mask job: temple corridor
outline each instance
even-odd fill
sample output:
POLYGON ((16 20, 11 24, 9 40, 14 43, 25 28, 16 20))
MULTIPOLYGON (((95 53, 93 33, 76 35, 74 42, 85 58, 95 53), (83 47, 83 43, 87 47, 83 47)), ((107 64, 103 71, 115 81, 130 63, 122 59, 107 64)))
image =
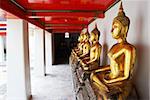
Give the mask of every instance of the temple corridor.
POLYGON ((0 100, 150 100, 150 54, 150 0, 0 0, 0 100))

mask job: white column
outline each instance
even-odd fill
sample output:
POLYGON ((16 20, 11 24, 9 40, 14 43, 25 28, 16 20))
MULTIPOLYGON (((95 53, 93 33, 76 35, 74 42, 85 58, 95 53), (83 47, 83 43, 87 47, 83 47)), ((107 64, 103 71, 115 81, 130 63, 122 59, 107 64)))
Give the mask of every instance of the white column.
POLYGON ((37 28, 34 30, 35 40, 35 54, 34 52, 35 56, 35 64, 34 71, 36 75, 40 76, 44 76, 45 72, 44 67, 44 30, 39 28, 37 28))
POLYGON ((47 74, 51 73, 52 59, 52 34, 46 31, 45 32, 45 53, 46 67, 46 74, 47 74))
POLYGON ((4 45, 3 38, 0 34, 0 63, 3 63, 4 61, 4 45))
POLYGON ((28 25, 26 21, 19 19, 8 19, 7 22, 7 65, 8 77, 7 96, 7 100, 27 100, 30 98, 31 94, 31 90, 30 75, 29 57, 29 53, 28 36, 28 25))

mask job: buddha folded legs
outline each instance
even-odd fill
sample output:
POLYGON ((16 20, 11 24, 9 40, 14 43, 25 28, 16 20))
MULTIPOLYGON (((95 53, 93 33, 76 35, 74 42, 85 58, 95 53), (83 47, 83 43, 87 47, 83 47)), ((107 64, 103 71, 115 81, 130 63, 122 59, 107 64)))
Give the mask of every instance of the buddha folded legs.
POLYGON ((97 69, 98 69, 99 65, 99 61, 94 61, 90 63, 87 64, 86 62, 87 62, 91 59, 84 59, 82 63, 83 63, 82 66, 85 71, 91 71, 97 69))
POLYGON ((90 77, 91 79, 92 77, 91 85, 92 83, 92 88, 94 89, 96 96, 97 94, 97 99, 108 100, 108 99, 112 100, 116 99, 114 100, 127 100, 128 95, 129 95, 131 90, 133 89, 131 80, 124 81, 112 83, 106 83, 104 80, 104 78, 106 74, 106 73, 110 73, 108 72, 102 72, 98 74, 94 74, 92 73, 90 77))

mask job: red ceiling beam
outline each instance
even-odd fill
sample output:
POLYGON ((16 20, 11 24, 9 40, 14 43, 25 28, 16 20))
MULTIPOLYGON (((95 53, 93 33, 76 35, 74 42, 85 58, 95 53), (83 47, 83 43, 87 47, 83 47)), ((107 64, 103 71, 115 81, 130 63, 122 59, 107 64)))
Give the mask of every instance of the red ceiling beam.
POLYGON ((46 21, 45 23, 46 25, 53 24, 76 24, 80 25, 85 24, 86 25, 90 22, 86 21, 82 21, 84 22, 80 21, 66 21, 68 22, 62 21, 57 20, 59 21, 54 20, 56 21, 53 20, 51 21, 46 21))
MULTIPOLYGON (((27 8, 31 10, 45 10, 49 9, 54 10, 63 10, 61 9, 66 10, 87 10, 85 11, 94 10, 105 10, 106 8, 106 6, 101 3, 101 2, 93 4, 94 3, 90 3, 84 4, 79 2, 77 2, 81 0, 76 0, 76 1, 74 0, 70 3, 66 4, 60 3, 58 1, 54 3, 49 3, 39 2, 39 4, 37 0, 35 3, 29 3, 29 1, 27 0, 12 0, 15 1, 21 5, 25 8, 27 8)), ((104 1, 102 2, 108 1, 108 0, 104 0, 106 1, 104 1)), ((113 0, 109 0, 110 2, 111 1, 113 0)), ((93 2, 92 0, 91 2, 93 2)))
POLYGON ((11 13, 20 18, 26 20, 35 25, 41 28, 44 28, 43 24, 42 26, 41 23, 37 22, 36 20, 32 20, 28 19, 25 15, 26 15, 26 12, 25 12, 21 9, 15 5, 9 0, 0 0, 0 8, 6 11, 11 13))
POLYGON ((60 24, 56 23, 58 24, 45 24, 45 27, 52 27, 57 26, 55 27, 59 26, 63 26, 65 27, 72 26, 76 26, 85 27, 89 25, 81 24, 60 24))
MULTIPOLYGON (((69 19, 65 18, 66 19, 60 18, 55 18, 50 21, 45 21, 45 26, 65 26, 63 25, 68 26, 82 26, 82 27, 89 24, 89 21, 93 18, 87 18, 89 19, 85 18, 82 18, 84 19, 80 18, 73 19, 67 18, 69 19)), ((43 20, 45 19, 40 19, 43 20)))
POLYGON ((21 18, 26 19, 26 16, 22 16, 26 14, 25 13, 24 11, 20 9, 10 1, 8 0, 0 0, 0 8, 2 8, 2 9, 7 11, 21 18), (12 11, 12 9, 13 9, 13 10, 12 11))
POLYGON ((119 1, 121 0, 98 0, 98 2, 95 2, 91 0, 65 0, 67 1, 63 0, 10 0, 22 6, 22 8, 23 8, 30 11, 31 10, 50 10, 48 9, 53 10, 73 10, 78 11, 76 10, 91 11, 89 10, 98 11, 106 11, 106 9, 107 9, 111 6, 115 4, 119 1))
POLYGON ((83 28, 80 26, 54 26, 50 27, 45 27, 45 29, 66 29, 64 30, 69 29, 74 29, 81 30, 83 28))
POLYGON ((41 12, 35 13, 29 12, 28 11, 27 16, 29 16, 29 18, 35 18, 36 16, 36 18, 40 17, 38 18, 47 16, 56 17, 64 17, 68 18, 69 16, 69 18, 84 17, 95 17, 104 18, 104 13, 102 12, 91 12, 87 13, 83 12, 77 12, 73 13, 65 12, 41 12))

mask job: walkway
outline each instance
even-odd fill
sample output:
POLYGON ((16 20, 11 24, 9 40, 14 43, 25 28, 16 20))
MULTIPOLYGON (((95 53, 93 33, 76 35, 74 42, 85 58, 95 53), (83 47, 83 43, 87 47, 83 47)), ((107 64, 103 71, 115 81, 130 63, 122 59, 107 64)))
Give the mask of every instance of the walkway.
POLYGON ((46 69, 50 71, 48 75, 45 77, 41 77, 37 76, 33 73, 32 72, 31 80, 32 86, 32 90, 33 100, 76 100, 74 99, 73 86, 73 82, 71 74, 71 71, 69 65, 57 65, 53 66, 50 66, 50 69, 46 69))

